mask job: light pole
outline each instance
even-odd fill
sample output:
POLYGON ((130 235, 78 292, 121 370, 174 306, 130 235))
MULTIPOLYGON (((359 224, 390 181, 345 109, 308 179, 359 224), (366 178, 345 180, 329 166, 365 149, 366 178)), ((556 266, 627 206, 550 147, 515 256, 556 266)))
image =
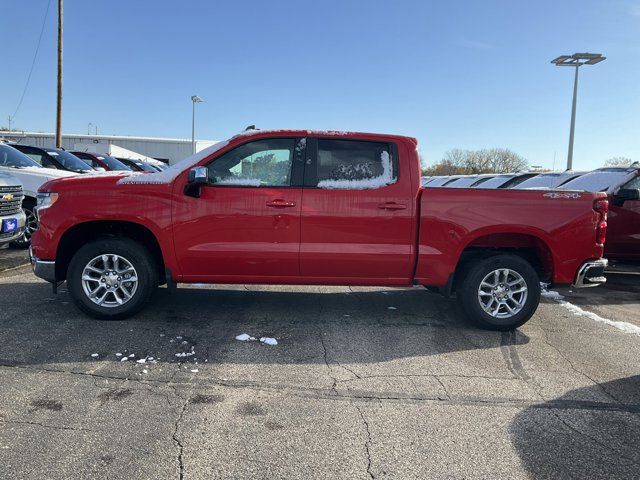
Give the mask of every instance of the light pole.
POLYGON ((91 135, 91 127, 94 125, 90 122, 89 121, 87 128, 87 135, 91 135))
POLYGON ((551 61, 551 62, 557 66, 575 67, 575 71, 572 110, 570 132, 568 152, 567 163, 567 170, 571 170, 573 161, 573 151, 575 124, 577 97, 578 77, 579 67, 583 65, 594 65, 606 59, 602 54, 584 53, 576 53, 572 55, 562 55, 551 61))
POLYGON ((195 135, 195 107, 196 103, 202 103, 203 101, 201 98, 196 95, 191 96, 192 104, 192 154, 196 154, 195 135))

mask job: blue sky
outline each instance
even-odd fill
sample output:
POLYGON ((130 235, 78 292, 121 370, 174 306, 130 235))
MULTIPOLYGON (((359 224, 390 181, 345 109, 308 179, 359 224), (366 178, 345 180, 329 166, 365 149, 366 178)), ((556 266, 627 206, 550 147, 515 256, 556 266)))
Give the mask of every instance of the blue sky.
MULTIPOLYGON (((223 140, 252 123, 261 128, 303 128, 353 130, 405 134, 417 137, 428 164, 437 161, 450 148, 507 147, 525 156, 531 163, 552 167, 555 152, 557 169, 566 161, 573 69, 555 67, 548 62, 559 54, 588 51, 605 53, 607 61, 581 70, 574 161, 574 169, 598 168, 610 156, 626 156, 640 160, 640 0, 555 0, 379 1, 371 0, 259 1, 65 0, 65 75, 63 132, 86 133, 88 122, 98 125, 100 133, 189 138, 191 133, 191 94, 197 94, 206 101, 197 106, 197 138, 223 140)), ((14 113, 24 87, 48 0, 4 0, 0 19, 3 71, 0 77, 0 126, 14 113)), ((13 125, 26 130, 53 131, 55 126, 56 0, 52 3, 30 85, 13 125)))

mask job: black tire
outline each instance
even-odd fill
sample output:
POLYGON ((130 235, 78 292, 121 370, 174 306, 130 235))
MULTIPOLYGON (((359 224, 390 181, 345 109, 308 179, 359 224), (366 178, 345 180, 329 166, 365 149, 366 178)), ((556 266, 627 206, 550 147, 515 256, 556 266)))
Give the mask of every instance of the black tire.
POLYGON ((34 212, 35 202, 31 200, 25 200, 23 203, 23 210, 26 216, 25 231, 20 239, 11 242, 10 247, 17 249, 24 249, 29 248, 32 234, 37 228, 37 218, 34 212))
POLYGON ((66 280, 71 297, 80 310, 95 318, 107 320, 116 320, 128 318, 142 309, 150 299, 157 288, 159 280, 156 264, 150 252, 143 246, 132 240, 124 238, 104 238, 88 244, 80 248, 72 258, 68 268, 66 280), (109 255, 117 255, 125 259, 135 268, 138 282, 137 288, 129 300, 122 305, 107 307, 94 303, 84 291, 82 277, 85 268, 92 260, 104 254, 109 255))
MULTIPOLYGON (((520 256, 509 254, 498 255, 473 261, 462 270, 458 282, 457 296, 464 311, 470 320, 480 327, 486 329, 504 331, 515 329, 527 322, 534 314, 539 304, 541 294, 540 281, 537 273, 530 263, 520 256), (479 291, 481 283, 486 276, 499 269, 507 269, 517 273, 526 284, 527 291, 526 299, 522 299, 522 308, 512 315, 507 311, 507 307, 498 307, 498 311, 506 317, 499 318, 488 313, 482 306, 479 291)), ((487 303, 492 301, 492 297, 488 297, 487 303)), ((492 305, 498 305, 497 300, 492 305)), ((513 307, 512 302, 508 306, 513 307)))

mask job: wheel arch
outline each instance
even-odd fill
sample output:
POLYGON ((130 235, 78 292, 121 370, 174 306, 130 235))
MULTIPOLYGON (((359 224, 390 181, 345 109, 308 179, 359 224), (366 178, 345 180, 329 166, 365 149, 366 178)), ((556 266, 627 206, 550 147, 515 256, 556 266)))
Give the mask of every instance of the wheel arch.
POLYGON ((468 241, 461 250, 450 287, 451 291, 455 291, 459 283, 460 278, 464 276, 464 271, 473 261, 507 253, 519 256, 531 264, 542 281, 549 281, 553 278, 554 264, 554 259, 551 247, 546 240, 535 234, 519 232, 502 232, 481 234, 468 241))
POLYGON ((85 244, 103 238, 113 238, 122 237, 131 239, 143 245, 152 255, 157 267, 161 284, 165 283, 165 261, 160 244, 155 234, 147 227, 138 223, 129 221, 100 220, 98 221, 88 221, 76 224, 65 231, 58 243, 56 258, 56 278, 60 280, 66 279, 68 268, 74 253, 85 244))

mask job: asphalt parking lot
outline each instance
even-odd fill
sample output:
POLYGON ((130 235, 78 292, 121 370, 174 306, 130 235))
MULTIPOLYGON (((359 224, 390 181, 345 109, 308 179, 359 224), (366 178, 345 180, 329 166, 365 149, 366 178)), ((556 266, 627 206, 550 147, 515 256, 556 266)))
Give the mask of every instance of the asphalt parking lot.
POLYGON ((455 302, 419 289, 316 287, 186 286, 171 295, 161 288, 152 305, 133 320, 101 323, 76 311, 64 289, 57 296, 25 266, 13 268, 25 254, 0 249, 0 462, 3 478, 404 478, 638 478, 640 468, 640 336, 632 328, 640 325, 640 276, 621 273, 605 288, 563 293, 568 305, 547 297, 531 321, 515 333, 481 332, 466 323, 455 302), (234 340, 240 333, 277 338, 276 346, 234 340))

